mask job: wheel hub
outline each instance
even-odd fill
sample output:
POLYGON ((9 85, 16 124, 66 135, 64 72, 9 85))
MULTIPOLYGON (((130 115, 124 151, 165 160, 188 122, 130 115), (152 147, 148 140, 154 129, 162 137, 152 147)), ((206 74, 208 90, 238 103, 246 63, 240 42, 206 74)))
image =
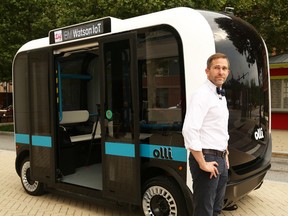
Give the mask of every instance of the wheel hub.
POLYGON ((151 209, 154 215, 157 216, 169 216, 170 209, 167 200, 163 197, 159 195, 158 195, 154 197, 153 197, 151 201, 151 209))

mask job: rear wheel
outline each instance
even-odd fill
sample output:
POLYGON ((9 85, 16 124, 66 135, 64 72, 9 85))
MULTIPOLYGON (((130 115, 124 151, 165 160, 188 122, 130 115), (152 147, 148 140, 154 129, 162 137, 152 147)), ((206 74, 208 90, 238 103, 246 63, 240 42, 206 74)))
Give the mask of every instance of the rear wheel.
POLYGON ((144 189, 144 192, 142 198, 142 204, 143 214, 146 216, 187 216, 187 212, 185 203, 186 203, 180 191, 181 191, 175 182, 165 177, 156 177, 146 182, 144 189))
POLYGON ((40 181, 31 180, 30 173, 30 160, 27 158, 25 158, 22 163, 21 168, 21 182, 26 192, 31 195, 42 195, 44 192, 44 187, 43 183, 39 182, 40 181))

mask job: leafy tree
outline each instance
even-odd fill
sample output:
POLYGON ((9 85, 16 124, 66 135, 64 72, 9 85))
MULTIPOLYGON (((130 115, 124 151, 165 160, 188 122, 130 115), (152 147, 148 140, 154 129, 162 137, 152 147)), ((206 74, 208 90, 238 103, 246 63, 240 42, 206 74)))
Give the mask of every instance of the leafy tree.
POLYGON ((11 65, 13 57, 19 48, 25 43, 30 40, 47 36, 49 31, 56 28, 106 16, 112 16, 123 19, 175 7, 184 6, 201 9, 216 11, 224 11, 225 7, 229 6, 234 7, 234 14, 249 22, 260 32, 267 44, 270 51, 274 46, 279 50, 288 50, 288 7, 287 0, 136 0, 72 0, 74 1, 60 0, 2 0, 0 6, 0 27, 1 31, 0 36, 0 81, 11 80, 11 65))
POLYGON ((162 10, 181 6, 193 7, 194 5, 193 1, 189 0, 171 0, 167 1, 163 0, 139 0, 135 1, 131 0, 120 0, 116 1, 110 0, 98 0, 98 13, 99 11, 102 16, 107 16, 109 13, 109 15, 121 18, 127 18, 131 17, 145 14, 162 10))
POLYGON ((0 23, 1 34, 0 35, 0 81, 11 80, 11 64, 14 56, 19 47, 28 41, 37 38, 42 37, 47 35, 47 29, 54 28, 55 24, 55 20, 52 15, 54 11, 52 1, 47 0, 43 1, 31 0, 2 0, 0 7, 1 18, 0 23))
POLYGON ((235 15, 240 17, 253 25, 260 33, 264 39, 270 52, 274 46, 279 50, 288 50, 288 7, 287 0, 229 0, 226 4, 235 7, 235 15))

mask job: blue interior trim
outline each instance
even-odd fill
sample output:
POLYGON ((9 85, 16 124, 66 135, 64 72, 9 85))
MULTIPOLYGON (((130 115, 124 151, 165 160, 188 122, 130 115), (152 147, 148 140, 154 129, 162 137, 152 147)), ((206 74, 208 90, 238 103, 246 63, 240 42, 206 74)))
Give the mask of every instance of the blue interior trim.
POLYGON ((57 66, 58 74, 58 89, 59 105, 59 122, 61 122, 62 118, 62 88, 61 73, 61 67, 59 62, 57 66))
POLYGON ((88 74, 62 74, 61 77, 62 78, 76 79, 85 80, 91 80, 92 78, 92 76, 88 74))

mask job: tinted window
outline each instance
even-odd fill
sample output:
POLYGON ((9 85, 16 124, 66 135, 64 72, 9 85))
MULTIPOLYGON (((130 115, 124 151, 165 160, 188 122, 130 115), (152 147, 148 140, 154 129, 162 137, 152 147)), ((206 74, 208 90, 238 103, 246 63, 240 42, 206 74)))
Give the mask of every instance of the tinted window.
POLYGON ((29 61, 30 95, 32 127, 31 129, 32 134, 43 135, 50 135, 51 129, 50 122, 51 124, 50 116, 51 112, 50 107, 50 93, 49 95, 50 85, 49 78, 52 78, 49 75, 49 64, 48 62, 49 56, 47 51, 39 51, 29 53, 29 61))
POLYGON ((19 133, 28 134, 30 126, 29 121, 29 99, 28 97, 29 93, 28 88, 29 84, 28 73, 28 60, 27 55, 26 53, 22 53, 17 55, 15 59, 13 71, 13 75, 14 97, 14 107, 15 113, 14 120, 15 118, 16 131, 14 132, 19 133))
MULTIPOLYGON (((150 138, 150 143, 154 142, 158 144, 162 143, 169 144, 163 137, 154 138, 156 137, 155 133, 162 134, 166 134, 170 131, 181 131, 182 125, 182 108, 181 93, 183 92, 181 88, 181 78, 183 73, 181 70, 182 61, 179 55, 180 47, 177 34, 168 29, 156 29, 152 30, 150 29, 138 35, 138 47, 137 51, 139 72, 140 100, 140 118, 141 122, 140 129, 141 133, 152 133, 155 135, 150 138)), ((183 142, 178 144, 183 146, 183 142)))

